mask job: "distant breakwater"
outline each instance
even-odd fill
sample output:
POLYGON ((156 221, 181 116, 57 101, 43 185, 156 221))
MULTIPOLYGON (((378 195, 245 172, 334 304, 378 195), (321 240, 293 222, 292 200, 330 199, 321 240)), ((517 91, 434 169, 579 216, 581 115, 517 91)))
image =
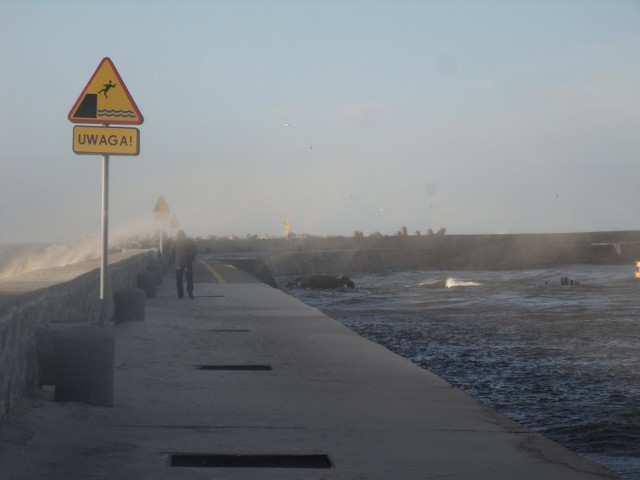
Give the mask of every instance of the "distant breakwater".
POLYGON ((542 268, 574 264, 628 264, 632 266, 640 259, 640 231, 635 231, 551 234, 467 235, 370 237, 362 238, 335 237, 325 238, 314 237, 289 239, 234 239, 201 240, 199 245, 201 253, 209 253, 238 261, 247 258, 261 259, 275 276, 334 273, 372 272, 428 268, 449 269, 485 269, 496 270, 542 268))

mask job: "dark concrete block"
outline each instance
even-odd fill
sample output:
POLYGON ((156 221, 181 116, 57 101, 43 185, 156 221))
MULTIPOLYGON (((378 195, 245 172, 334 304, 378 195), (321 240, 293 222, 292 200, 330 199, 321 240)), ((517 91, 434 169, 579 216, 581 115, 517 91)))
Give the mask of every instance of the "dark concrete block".
POLYGON ((96 406, 112 407, 114 403, 114 370, 115 338, 112 333, 98 326, 83 326, 70 328, 56 332, 54 339, 55 371, 55 401, 74 401, 96 406))
POLYGON ((164 268, 162 264, 160 263, 155 262, 151 262, 151 263, 147 268, 148 271, 153 272, 156 276, 156 285, 162 285, 163 281, 164 272, 164 268))
POLYGON ((131 320, 144 321, 145 317, 145 302, 146 294, 144 290, 136 287, 124 287, 113 293, 114 309, 114 321, 116 324, 131 320))
POLYGON ((145 292, 147 298, 155 298, 156 296, 157 275, 153 272, 149 271, 138 273, 137 278, 137 286, 145 292))

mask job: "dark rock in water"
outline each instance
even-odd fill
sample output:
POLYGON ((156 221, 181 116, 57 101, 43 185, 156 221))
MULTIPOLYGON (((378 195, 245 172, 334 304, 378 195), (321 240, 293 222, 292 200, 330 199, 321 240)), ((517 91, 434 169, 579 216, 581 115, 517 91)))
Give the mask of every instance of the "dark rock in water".
POLYGON ((355 288, 354 282, 345 275, 336 276, 324 275, 315 275, 306 279, 298 278, 292 282, 287 283, 287 287, 293 288, 316 289, 335 289, 343 287, 355 288))

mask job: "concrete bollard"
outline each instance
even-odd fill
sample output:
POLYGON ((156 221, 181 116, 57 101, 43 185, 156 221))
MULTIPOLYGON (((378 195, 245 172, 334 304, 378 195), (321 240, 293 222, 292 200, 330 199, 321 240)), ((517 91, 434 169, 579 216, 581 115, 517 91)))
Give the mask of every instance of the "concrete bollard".
POLYGON ((148 271, 137 274, 137 287, 141 289, 145 292, 147 298, 156 298, 156 291, 157 277, 155 273, 148 271))
POLYGON ((115 338, 112 333, 98 326, 89 325, 57 331, 54 340, 55 368, 55 402, 74 401, 96 406, 113 407, 114 403, 114 368, 115 338))
POLYGON ((55 386, 55 366, 54 339, 56 334, 61 330, 71 328, 77 326, 85 326, 87 323, 73 323, 56 323, 48 325, 47 328, 41 328, 36 333, 36 347, 38 363, 38 371, 39 375, 38 382, 38 386, 55 386))
POLYGON ((114 306, 114 322, 117 324, 130 320, 145 321, 145 300, 146 294, 144 290, 134 287, 125 287, 118 290, 113 294, 114 306))
POLYGON ((161 265, 163 275, 165 275, 168 273, 169 269, 169 264, 166 260, 162 259, 158 259, 160 260, 153 261, 150 263, 161 265))
POLYGON ((164 268, 162 264, 158 262, 151 262, 149 266, 148 264, 147 270, 153 272, 156 276, 156 285, 162 285, 163 282, 164 268))
POLYGON ((42 329, 36 333, 36 342, 38 365, 38 372, 39 376, 38 381, 38 386, 50 386, 55 385, 55 366, 54 343, 54 332, 49 329, 42 329))

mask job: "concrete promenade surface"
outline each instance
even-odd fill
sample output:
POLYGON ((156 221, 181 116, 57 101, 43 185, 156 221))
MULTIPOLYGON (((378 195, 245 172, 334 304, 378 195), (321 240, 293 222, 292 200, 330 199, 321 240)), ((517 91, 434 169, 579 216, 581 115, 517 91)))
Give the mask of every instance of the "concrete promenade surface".
POLYGON ((112 325, 116 340, 114 408, 95 407, 73 402, 54 402, 52 392, 38 390, 35 398, 24 401, 0 427, 0 479, 268 479, 351 479, 355 480, 466 479, 590 479, 617 478, 608 471, 488 409, 438 377, 362 337, 328 317, 288 295, 226 265, 198 265, 194 300, 178 300, 171 275, 166 275, 155 299, 146 299, 146 320, 112 325))

